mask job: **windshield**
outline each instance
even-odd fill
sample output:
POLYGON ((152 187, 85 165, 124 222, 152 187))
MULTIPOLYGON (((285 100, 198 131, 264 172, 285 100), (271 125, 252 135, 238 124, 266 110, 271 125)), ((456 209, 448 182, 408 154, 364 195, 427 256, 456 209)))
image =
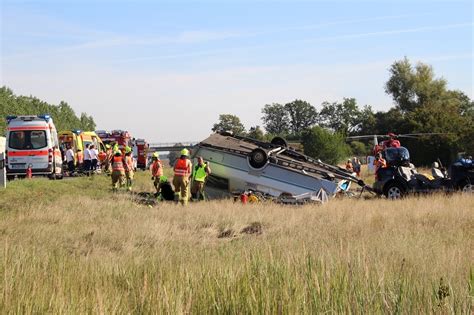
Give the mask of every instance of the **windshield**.
POLYGON ((27 130, 23 131, 11 131, 9 138, 9 148, 20 150, 40 149, 47 146, 47 141, 46 132, 43 130, 27 130))
POLYGON ((398 148, 387 148, 385 151, 385 155, 387 162, 402 161, 407 161, 410 159, 409 152, 406 148, 402 147, 398 148))

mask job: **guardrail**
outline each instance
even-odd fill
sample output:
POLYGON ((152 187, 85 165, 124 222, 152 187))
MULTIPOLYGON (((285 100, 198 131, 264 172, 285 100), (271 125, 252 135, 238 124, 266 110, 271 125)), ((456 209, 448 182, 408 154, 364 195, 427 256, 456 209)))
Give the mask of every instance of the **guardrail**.
POLYGON ((183 150, 181 149, 187 148, 191 148, 195 146, 200 142, 198 141, 189 141, 185 142, 167 143, 150 143, 149 146, 149 151, 155 152, 176 151, 183 150))

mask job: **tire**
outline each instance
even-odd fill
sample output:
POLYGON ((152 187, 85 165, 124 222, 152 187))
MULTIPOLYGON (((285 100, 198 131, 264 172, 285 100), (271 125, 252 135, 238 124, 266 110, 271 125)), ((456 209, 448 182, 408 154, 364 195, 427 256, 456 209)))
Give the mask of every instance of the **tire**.
POLYGON ((275 137, 271 140, 271 144, 285 148, 288 148, 288 144, 286 140, 284 138, 280 137, 275 137))
POLYGON ((393 183, 389 183, 388 185, 384 190, 384 195, 385 195, 387 199, 391 199, 394 200, 403 198, 405 194, 405 190, 404 189, 400 184, 396 182, 391 182, 393 183))
POLYGON ((248 158, 250 166, 256 169, 260 169, 264 167, 267 164, 268 160, 268 155, 263 149, 257 148, 251 152, 249 153, 248 158))
POLYGON ((474 184, 466 180, 465 181, 461 183, 459 187, 462 193, 474 193, 474 184))

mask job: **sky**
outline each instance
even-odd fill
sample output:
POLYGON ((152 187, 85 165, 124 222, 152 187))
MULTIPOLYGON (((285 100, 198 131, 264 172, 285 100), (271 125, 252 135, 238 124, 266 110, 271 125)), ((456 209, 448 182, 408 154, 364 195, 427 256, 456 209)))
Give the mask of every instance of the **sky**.
POLYGON ((53 104, 65 101, 78 113, 85 112, 93 116, 99 130, 128 129, 133 136, 146 139, 150 142, 202 141, 208 134, 221 113, 237 114, 247 128, 261 124, 261 110, 265 104, 289 102, 296 99, 308 101, 319 110, 323 101, 335 102, 353 96, 360 106, 367 104, 378 110, 386 110, 393 106, 392 100, 384 91, 384 85, 388 78, 390 65, 406 56, 412 63, 423 62, 433 66, 436 76, 446 78, 449 89, 459 89, 473 99, 473 1, 429 1, 425 0, 371 1, 264 1, 237 0, 167 1, 136 0, 62 1, 17 1, 1 0, 1 54, 0 85, 6 85, 18 95, 32 95, 53 104))

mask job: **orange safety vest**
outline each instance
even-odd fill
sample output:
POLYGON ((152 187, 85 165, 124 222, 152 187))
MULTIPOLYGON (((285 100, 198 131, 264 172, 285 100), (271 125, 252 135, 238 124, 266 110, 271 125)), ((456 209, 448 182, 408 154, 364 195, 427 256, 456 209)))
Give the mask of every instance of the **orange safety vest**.
POLYGON ((176 163, 174 169, 175 176, 188 176, 191 172, 190 166, 187 159, 182 159, 180 158, 176 163))
POLYGON ((134 170, 133 169, 133 160, 131 156, 125 156, 125 167, 127 172, 134 170))
POLYGON ((104 152, 100 152, 98 156, 99 157, 99 161, 102 162, 106 160, 107 156, 108 155, 104 152))
POLYGON ((154 161, 151 167, 152 176, 157 177, 161 177, 163 175, 163 171, 162 164, 160 160, 156 160, 158 161, 154 161))
POLYGON ((83 152, 81 151, 82 152, 77 152, 77 160, 79 164, 82 164, 83 163, 84 155, 83 157, 83 152))
POLYGON ((114 171, 118 171, 123 172, 124 170, 123 160, 121 156, 114 156, 113 159, 112 170, 114 171))

